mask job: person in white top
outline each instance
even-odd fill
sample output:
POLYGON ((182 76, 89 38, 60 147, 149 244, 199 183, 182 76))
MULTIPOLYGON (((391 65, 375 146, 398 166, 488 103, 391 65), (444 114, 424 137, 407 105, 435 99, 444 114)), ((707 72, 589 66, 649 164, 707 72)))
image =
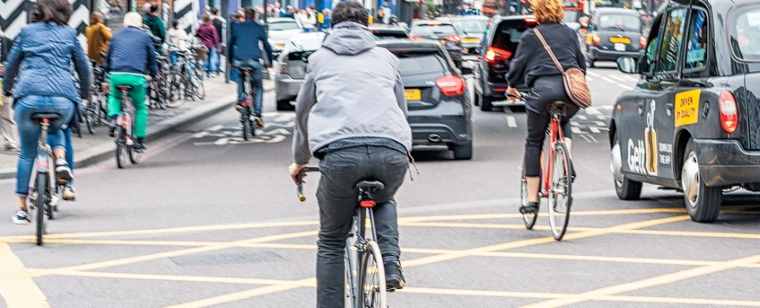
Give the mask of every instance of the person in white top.
POLYGON ((187 33, 183 30, 179 28, 178 20, 177 22, 176 20, 172 22, 172 26, 167 33, 167 40, 170 47, 170 61, 172 64, 176 64, 177 54, 178 51, 183 51, 187 50, 187 45, 188 37, 187 33))

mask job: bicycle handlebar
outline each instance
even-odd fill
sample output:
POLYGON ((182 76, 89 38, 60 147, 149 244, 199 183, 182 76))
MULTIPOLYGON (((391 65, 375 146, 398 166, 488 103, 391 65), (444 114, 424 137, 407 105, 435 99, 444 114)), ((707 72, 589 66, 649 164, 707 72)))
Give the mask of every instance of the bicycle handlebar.
POLYGON ((319 167, 311 166, 306 166, 301 172, 298 178, 298 182, 296 183, 297 187, 297 194, 298 200, 302 203, 306 201, 306 198, 303 192, 303 178, 305 177, 306 173, 313 172, 317 172, 319 171, 319 167))

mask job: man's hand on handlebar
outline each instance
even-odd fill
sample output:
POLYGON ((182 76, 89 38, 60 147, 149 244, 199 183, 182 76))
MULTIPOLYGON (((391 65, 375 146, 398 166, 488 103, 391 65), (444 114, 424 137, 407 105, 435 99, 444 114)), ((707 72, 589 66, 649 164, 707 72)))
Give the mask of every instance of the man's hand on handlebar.
POLYGON ((301 165, 296 163, 292 163, 289 167, 289 173, 291 177, 292 180, 297 184, 298 184, 302 183, 303 179, 305 173, 303 172, 306 166, 307 165, 301 165))
POLYGON ((522 97, 521 93, 515 88, 511 87, 508 87, 506 91, 506 95, 511 98, 517 99, 521 99, 522 97))

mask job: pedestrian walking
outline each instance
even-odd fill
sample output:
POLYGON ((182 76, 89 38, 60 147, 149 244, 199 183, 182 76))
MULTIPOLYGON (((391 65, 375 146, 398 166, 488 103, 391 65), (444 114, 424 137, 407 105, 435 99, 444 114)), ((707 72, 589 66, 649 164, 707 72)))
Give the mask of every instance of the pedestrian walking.
POLYGON ((208 50, 205 67, 206 73, 209 76, 217 71, 218 59, 219 55, 217 51, 220 41, 217 35, 217 31, 214 26, 209 15, 204 15, 200 26, 196 31, 196 36, 208 50))
MULTIPOLYGON (((12 114, 11 101, 3 99, 5 98, 0 94, 0 138, 4 150, 8 151, 12 150, 17 151, 18 147, 16 133, 16 129, 12 114)), ((0 63, 0 93, 2 93, 2 83, 4 75, 4 67, 2 63, 0 63)))
POLYGON ((220 16, 220 12, 218 8, 211 8, 211 17, 213 25, 216 31, 218 37, 218 41, 217 56, 218 61, 216 62, 215 73, 220 73, 222 72, 221 68, 222 58, 223 53, 224 55, 224 50, 226 42, 225 30, 226 26, 225 20, 220 16))

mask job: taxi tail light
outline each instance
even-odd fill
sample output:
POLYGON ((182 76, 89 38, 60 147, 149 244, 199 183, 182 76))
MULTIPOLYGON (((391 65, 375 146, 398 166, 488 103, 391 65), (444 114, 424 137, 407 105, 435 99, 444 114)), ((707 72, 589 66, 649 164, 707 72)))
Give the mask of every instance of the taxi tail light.
POLYGON ((436 84, 439 89, 444 96, 460 96, 464 94, 465 90, 465 84, 463 79, 457 76, 447 75, 449 76, 444 76, 436 80, 436 84))
POLYGON ((640 36, 640 48, 643 49, 647 47, 647 43, 646 38, 642 36, 641 38, 640 36))
POLYGON ((723 91, 720 96, 719 100, 720 120, 721 127, 725 133, 731 134, 735 132, 738 126, 739 117, 738 116, 738 110, 735 98, 731 92, 727 91, 723 91))
POLYGON ((512 52, 494 47, 489 47, 484 55, 484 59, 488 64, 492 64, 505 61, 512 57, 512 52))
POLYGON ((451 35, 446 37, 446 40, 452 42, 459 42, 461 41, 461 37, 457 35, 451 35))
POLYGON ((593 35, 592 33, 592 42, 594 46, 600 46, 601 44, 601 38, 598 34, 594 33, 593 35))

